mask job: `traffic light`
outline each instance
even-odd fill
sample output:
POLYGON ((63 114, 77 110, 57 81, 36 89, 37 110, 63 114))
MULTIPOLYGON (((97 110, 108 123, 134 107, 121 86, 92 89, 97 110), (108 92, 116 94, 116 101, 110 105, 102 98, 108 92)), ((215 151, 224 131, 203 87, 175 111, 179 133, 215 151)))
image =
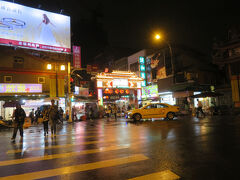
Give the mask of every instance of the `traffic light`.
POLYGON ((75 83, 73 78, 71 76, 70 81, 70 89, 73 94, 75 91, 75 83))

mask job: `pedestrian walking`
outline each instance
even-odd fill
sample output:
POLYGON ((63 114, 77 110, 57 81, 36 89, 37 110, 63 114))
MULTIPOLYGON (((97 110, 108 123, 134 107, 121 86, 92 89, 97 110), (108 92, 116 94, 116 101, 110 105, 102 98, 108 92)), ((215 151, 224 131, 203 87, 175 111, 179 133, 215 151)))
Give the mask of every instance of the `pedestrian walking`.
POLYGON ((39 107, 38 107, 36 111, 35 112, 35 124, 38 124, 38 120, 41 116, 41 111, 39 107))
POLYGON ((111 107, 109 105, 105 110, 106 116, 107 116, 107 120, 108 122, 110 117, 111 111, 111 107))
POLYGON ((70 120, 69 119, 69 112, 70 111, 66 110, 66 121, 70 120))
POLYGON ((13 143, 14 141, 15 143, 15 139, 17 134, 17 132, 19 128, 21 138, 20 141, 24 140, 23 139, 23 127, 24 121, 26 117, 26 114, 24 110, 22 109, 20 104, 18 102, 16 105, 16 109, 14 111, 13 115, 14 121, 13 125, 14 125, 13 135, 11 139, 13 143))
POLYGON ((201 113, 205 118, 205 113, 203 112, 202 107, 203 106, 201 100, 200 102, 198 98, 197 100, 198 102, 197 107, 198 105, 197 109, 197 113, 196 114, 198 118, 199 116, 199 112, 201 112, 201 113))
POLYGON ((29 115, 29 117, 31 120, 31 124, 35 123, 34 122, 35 117, 34 114, 34 110, 33 108, 29 115))
POLYGON ((48 129, 49 115, 49 110, 46 105, 45 107, 44 105, 43 113, 42 111, 43 118, 43 122, 44 132, 44 136, 48 135, 48 129))
POLYGON ((117 120, 117 107, 114 103, 112 110, 113 115, 114 113, 115 120, 117 120))
POLYGON ((90 120, 93 120, 94 116, 94 111, 92 107, 90 105, 89 112, 89 116, 90 120))
POLYGON ((55 104, 55 100, 53 98, 51 101, 51 105, 49 109, 49 122, 51 126, 51 136, 56 136, 56 126, 58 119, 59 114, 58 113, 58 108, 55 104))
POLYGON ((60 120, 63 125, 63 116, 64 112, 62 108, 63 107, 60 107, 59 112, 60 120))

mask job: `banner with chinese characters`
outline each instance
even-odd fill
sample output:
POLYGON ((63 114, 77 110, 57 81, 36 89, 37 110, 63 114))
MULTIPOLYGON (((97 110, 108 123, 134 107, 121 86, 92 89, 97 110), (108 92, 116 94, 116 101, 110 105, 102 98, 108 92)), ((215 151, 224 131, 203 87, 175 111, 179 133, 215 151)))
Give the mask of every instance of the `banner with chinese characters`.
POLYGON ((42 84, 23 84, 7 83, 0 83, 0 93, 42 93, 42 84))
POLYGON ((73 46, 73 64, 74 68, 81 68, 81 50, 80 46, 73 46))

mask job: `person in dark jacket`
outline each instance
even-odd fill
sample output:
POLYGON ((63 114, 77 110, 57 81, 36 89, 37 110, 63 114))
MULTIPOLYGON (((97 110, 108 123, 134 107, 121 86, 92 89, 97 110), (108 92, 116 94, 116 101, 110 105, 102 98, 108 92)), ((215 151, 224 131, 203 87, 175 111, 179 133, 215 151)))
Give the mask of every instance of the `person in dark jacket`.
POLYGON ((48 135, 48 127, 49 115, 49 111, 47 107, 45 105, 42 113, 43 115, 43 122, 44 132, 44 136, 48 135))
POLYGON ((11 139, 14 143, 15 141, 15 140, 17 133, 17 132, 19 128, 21 138, 20 141, 24 140, 23 139, 23 127, 24 121, 26 117, 26 114, 24 110, 22 109, 20 104, 18 102, 16 105, 16 109, 14 111, 13 115, 14 121, 13 126, 14 124, 14 129, 12 138, 11 139))
POLYGON ((56 136, 56 126, 59 116, 58 108, 55 104, 55 100, 53 98, 51 101, 51 105, 49 109, 49 122, 51 126, 51 136, 56 136))

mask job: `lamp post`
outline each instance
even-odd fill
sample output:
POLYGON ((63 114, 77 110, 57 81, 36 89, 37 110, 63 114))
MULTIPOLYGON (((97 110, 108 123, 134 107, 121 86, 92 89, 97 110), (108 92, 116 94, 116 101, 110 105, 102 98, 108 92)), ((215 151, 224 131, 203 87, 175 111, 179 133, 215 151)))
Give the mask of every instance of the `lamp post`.
MULTIPOLYGON (((65 65, 61 64, 63 65, 58 66, 58 64, 56 63, 54 63, 55 67, 55 72, 56 86, 56 97, 58 97, 59 96, 58 91, 58 70, 60 66, 60 71, 65 71, 65 65)), ((52 64, 47 64, 47 69, 50 70, 52 69, 52 64)))
POLYGON ((164 41, 168 46, 170 53, 171 64, 173 79, 174 84, 175 82, 175 76, 174 78, 175 72, 174 68, 173 57, 172 48, 170 44, 167 40, 163 39, 161 35, 160 34, 156 34, 155 37, 155 38, 158 42, 160 39, 164 41))

